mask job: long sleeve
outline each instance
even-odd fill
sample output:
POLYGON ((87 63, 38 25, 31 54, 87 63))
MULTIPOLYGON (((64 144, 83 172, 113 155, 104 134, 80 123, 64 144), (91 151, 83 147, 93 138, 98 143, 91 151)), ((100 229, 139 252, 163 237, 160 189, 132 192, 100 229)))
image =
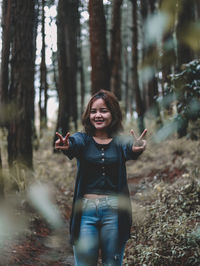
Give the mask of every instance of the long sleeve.
POLYGON ((78 158, 80 157, 83 150, 83 148, 85 145, 85 134, 80 132, 78 132, 69 137, 69 141, 70 145, 69 144, 69 149, 63 152, 70 160, 74 158, 78 158))
POLYGON ((132 151, 132 147, 134 143, 133 138, 130 136, 120 136, 117 141, 119 141, 117 142, 121 145, 123 152, 123 156, 124 154, 125 161, 131 160, 135 160, 143 153, 141 152, 134 152, 132 151))

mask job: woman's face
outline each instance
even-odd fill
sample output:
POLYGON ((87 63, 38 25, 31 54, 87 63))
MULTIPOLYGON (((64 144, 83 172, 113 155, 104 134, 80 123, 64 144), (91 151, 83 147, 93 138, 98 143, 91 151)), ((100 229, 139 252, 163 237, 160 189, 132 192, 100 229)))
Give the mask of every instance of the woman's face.
POLYGON ((110 111, 107 107, 103 99, 99 98, 100 99, 95 100, 92 105, 91 107, 90 116, 90 120, 91 124, 95 127, 96 130, 102 131, 106 130, 106 129, 110 124, 112 120, 112 116, 110 111))

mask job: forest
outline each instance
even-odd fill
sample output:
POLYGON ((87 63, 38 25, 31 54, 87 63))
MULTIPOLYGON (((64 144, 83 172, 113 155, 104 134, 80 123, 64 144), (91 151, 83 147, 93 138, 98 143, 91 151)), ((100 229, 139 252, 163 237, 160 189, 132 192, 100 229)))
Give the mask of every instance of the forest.
POLYGON ((72 251, 68 241, 69 236, 68 232, 77 162, 67 160, 63 154, 55 150, 54 145, 56 140, 55 131, 64 135, 68 132, 82 131, 81 118, 85 107, 90 96, 101 89, 112 91, 118 99, 123 112, 124 133, 128 135, 132 127, 139 135, 147 128, 147 148, 139 161, 127 163, 128 180, 133 210, 133 223, 131 237, 127 244, 125 252, 124 265, 200 265, 200 89, 200 1, 196 0, 34 0, 1 0, 0 83, 0 265, 53 265, 74 265, 72 251))

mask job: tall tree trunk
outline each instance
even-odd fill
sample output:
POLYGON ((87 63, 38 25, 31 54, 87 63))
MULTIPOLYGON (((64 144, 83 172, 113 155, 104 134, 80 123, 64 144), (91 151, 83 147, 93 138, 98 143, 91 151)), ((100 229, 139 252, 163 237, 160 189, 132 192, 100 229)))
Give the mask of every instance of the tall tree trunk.
POLYGON ((111 46, 110 61, 111 77, 111 81, 110 79, 111 84, 110 87, 112 92, 117 96, 118 100, 121 100, 121 10, 122 0, 114 0, 113 2, 112 17, 111 40, 111 46))
POLYGON ((0 126, 5 126, 8 122, 9 118, 7 114, 8 110, 8 96, 9 76, 9 58, 10 52, 11 32, 11 9, 12 11, 11 4, 11 0, 4 0, 2 3, 2 22, 1 20, 2 28, 2 46, 1 63, 0 84, 0 126))
POLYGON ((194 0, 189 1, 187 0, 177 0, 178 10, 178 14, 176 31, 177 43, 177 70, 180 70, 182 64, 183 64, 187 63, 193 59, 194 54, 192 50, 184 41, 186 29, 188 29, 188 24, 189 26, 191 22, 194 22, 194 0))
POLYGON ((129 88, 129 63, 128 56, 127 45, 124 50, 124 59, 125 75, 125 79, 124 83, 125 89, 125 114, 127 114, 130 110, 130 105, 129 88))
MULTIPOLYGON (((141 7, 140 5, 141 18, 140 29, 142 37, 141 40, 142 49, 142 53, 141 66, 142 64, 145 68, 146 50, 146 43, 145 38, 144 25, 145 25, 148 14, 149 11, 147 10, 149 9, 148 0, 140 0, 141 7)), ((143 94, 142 92, 143 98, 143 103, 145 111, 146 111, 147 107, 148 99, 148 84, 145 77, 144 81, 142 76, 142 86, 143 94)))
POLYGON ((41 58, 40 71, 40 80, 39 97, 39 101, 40 121, 40 128, 42 131, 42 129, 47 127, 47 109, 48 93, 47 74, 46 62, 46 58, 45 51, 46 53, 45 44, 45 0, 42 0, 42 13, 41 22, 42 30, 41 28, 42 40, 41 58))
POLYGON ((80 19, 79 19, 78 36, 78 67, 80 78, 80 97, 81 95, 80 106, 81 104, 80 108, 81 116, 84 110, 85 96, 85 81, 84 66, 82 50, 82 46, 81 33, 81 28, 80 19))
POLYGON ((53 82, 55 86, 55 89, 58 93, 58 77, 57 70, 57 66, 56 62, 58 61, 57 58, 57 52, 54 52, 52 48, 51 51, 52 49, 52 66, 53 70, 52 68, 53 74, 53 82))
POLYGON ((168 18, 168 25, 167 25, 162 37, 162 42, 161 46, 162 52, 161 60, 162 82, 162 90, 163 102, 163 106, 169 116, 170 115, 172 114, 172 105, 171 107, 172 99, 172 94, 168 85, 170 80, 169 81, 169 76, 173 71, 175 67, 176 56, 175 51, 175 44, 173 36, 175 30, 176 6, 176 1, 171 1, 170 4, 166 0, 162 0, 161 2, 160 0, 160 11, 167 14, 168 18))
POLYGON ((70 89, 69 91, 70 95, 70 115, 72 118, 73 124, 76 130, 77 130, 78 125, 77 124, 78 115, 77 104, 77 78, 78 60, 77 56, 78 50, 78 38, 79 16, 78 10, 79 6, 79 0, 67 0, 69 1, 64 0, 69 3, 66 6, 66 17, 67 21, 66 25, 68 29, 64 29, 66 30, 66 46, 67 60, 67 64, 69 71, 69 83, 68 85, 70 89))
POLYGON ((92 70, 91 72, 92 94, 96 92, 101 89, 110 90, 110 78, 109 63, 107 51, 106 28, 106 24, 105 17, 104 13, 103 0, 89 0, 89 21, 90 43, 90 57, 92 70))
MULTIPOLYGON (((162 124, 159 105, 157 101, 158 95, 158 82, 156 74, 157 70, 158 52, 157 44, 158 43, 155 42, 151 43, 147 43, 144 45, 143 52, 143 62, 144 68, 147 68, 151 70, 151 75, 148 80, 144 82, 144 86, 146 91, 147 91, 147 95, 146 108, 148 108, 151 112, 156 120, 156 124, 159 128, 162 124)), ((156 2, 155 0, 151 0, 150 2, 149 0, 149 8, 146 1, 142 1, 142 12, 143 23, 141 23, 145 25, 148 14, 148 9, 151 15, 155 13, 156 2)))
POLYGON ((0 148, 0 201, 4 196, 4 181, 2 167, 1 151, 1 150, 0 148))
MULTIPOLYGON (((181 65, 187 63, 193 59, 194 54, 190 47, 184 42, 185 34, 186 31, 187 33, 188 25, 193 22, 194 22, 194 1, 181 0, 177 0, 178 11, 177 26, 176 30, 177 44, 177 71, 181 71, 181 65)), ((188 124, 189 122, 187 117, 182 115, 182 109, 185 108, 183 91, 177 96, 177 110, 178 114, 177 119, 178 126, 177 127, 177 133, 179 138, 186 136, 188 124), (183 102, 183 104, 180 103, 183 102)))
POLYGON ((59 102, 58 119, 57 124, 56 131, 60 131, 64 136, 69 130, 69 126, 71 116, 74 123, 74 127, 77 128, 77 84, 76 80, 77 74, 77 49, 78 27, 78 22, 79 18, 78 11, 79 0, 59 0, 58 6, 57 27, 58 61, 58 66, 59 78, 58 82, 59 88, 58 92, 59 102))
POLYGON ((142 133, 145 128, 144 121, 144 112, 145 112, 142 99, 141 96, 140 88, 139 88, 138 69, 138 31, 137 14, 138 4, 137 6, 137 1, 133 0, 132 1, 132 8, 133 26, 133 30, 132 49, 132 54, 133 70, 133 74, 132 72, 133 78, 133 89, 135 96, 136 106, 136 110, 138 117, 137 119, 139 132, 142 133))
POLYGON ((12 49, 11 72, 11 84, 9 94, 9 98, 10 102, 13 102, 16 109, 10 111, 15 114, 11 118, 8 128, 8 160, 11 167, 13 162, 17 161, 24 164, 28 167, 32 168, 32 137, 33 121, 32 119, 34 95, 34 53, 33 37, 34 19, 34 1, 30 0, 13 0, 13 24, 12 49))
POLYGON ((67 57, 65 49, 65 18, 64 1, 66 0, 59 0, 58 6, 57 21, 57 36, 58 58, 58 74, 59 72, 58 81, 58 94, 59 102, 58 117, 56 130, 65 135, 69 130, 69 126, 70 108, 69 109, 70 103, 69 93, 68 80, 67 76, 68 78, 69 73, 66 62, 67 62, 67 57))

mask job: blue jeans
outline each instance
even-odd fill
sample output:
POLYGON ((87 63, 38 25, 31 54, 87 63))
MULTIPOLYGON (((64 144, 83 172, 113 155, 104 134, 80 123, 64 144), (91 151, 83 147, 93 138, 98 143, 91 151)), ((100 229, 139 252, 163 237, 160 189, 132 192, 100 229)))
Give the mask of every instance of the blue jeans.
POLYGON ((122 265, 123 256, 124 252, 125 244, 122 246, 119 245, 118 230, 118 216, 117 211, 118 205, 118 201, 117 197, 113 196, 105 196, 104 198, 92 199, 83 199, 83 209, 81 221, 80 230, 79 240, 75 244, 73 248, 74 249, 75 265, 78 266, 96 266, 97 264, 99 253, 99 249, 101 252, 102 264, 106 266, 118 266, 122 265))

